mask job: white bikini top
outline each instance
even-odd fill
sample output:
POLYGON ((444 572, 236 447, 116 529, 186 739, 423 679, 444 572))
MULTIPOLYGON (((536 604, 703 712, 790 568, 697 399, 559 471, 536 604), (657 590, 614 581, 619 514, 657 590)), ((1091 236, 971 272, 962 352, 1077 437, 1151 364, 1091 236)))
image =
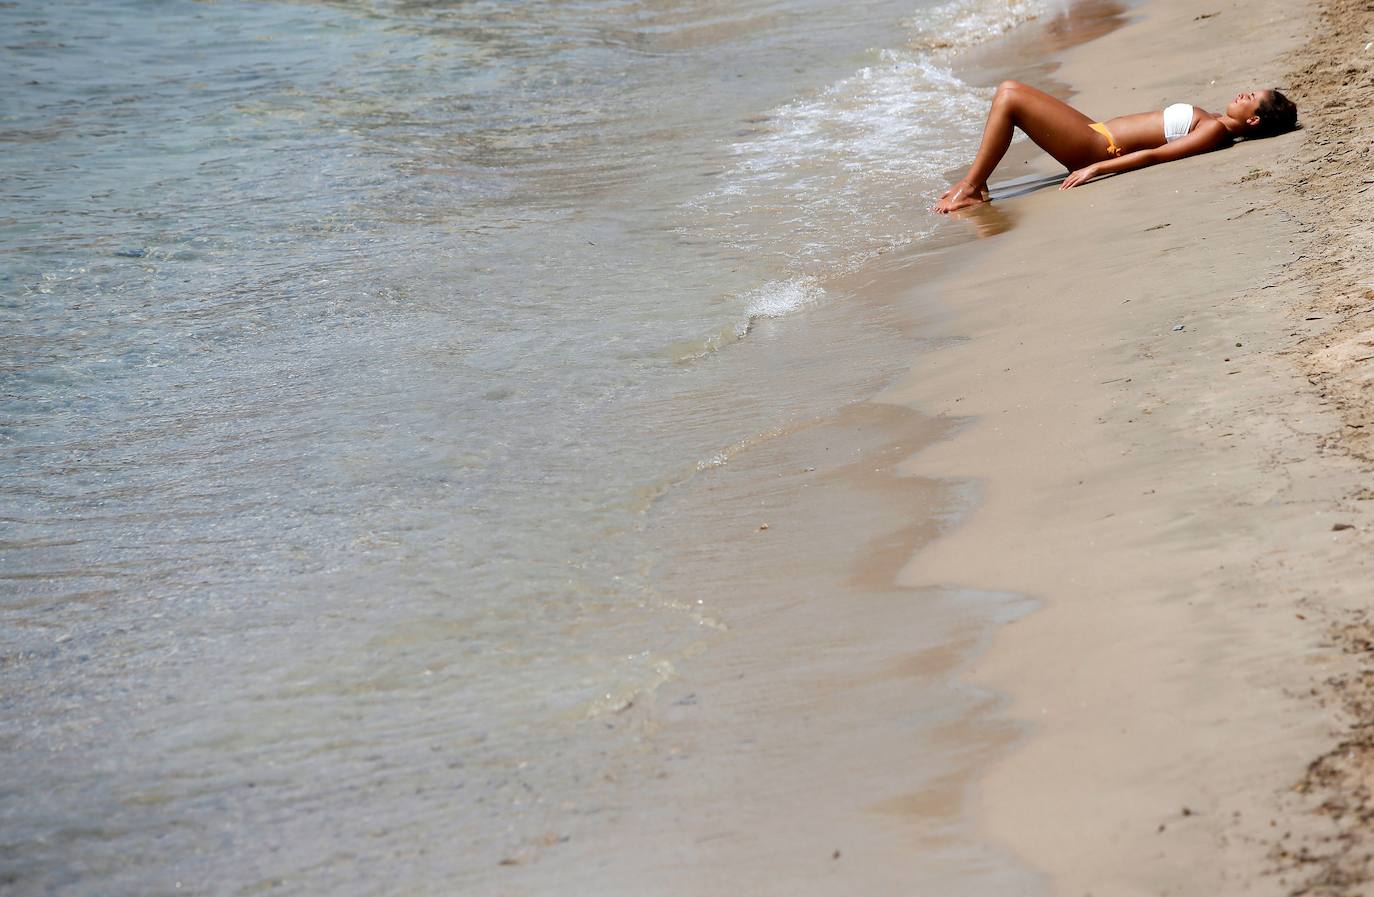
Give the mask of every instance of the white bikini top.
POLYGON ((1163 112, 1163 120, 1166 143, 1171 143, 1187 135, 1191 130, 1194 108, 1191 104, 1183 103, 1176 103, 1165 108, 1163 112))

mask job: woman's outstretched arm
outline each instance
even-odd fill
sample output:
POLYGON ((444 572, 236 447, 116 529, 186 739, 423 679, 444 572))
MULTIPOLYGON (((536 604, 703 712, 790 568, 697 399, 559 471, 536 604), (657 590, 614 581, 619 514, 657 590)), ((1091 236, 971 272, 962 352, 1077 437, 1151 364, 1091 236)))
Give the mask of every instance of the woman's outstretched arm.
POLYGON ((1070 189, 1098 176, 1126 172, 1207 152, 1217 148, 1228 142, 1230 137, 1226 127, 1216 120, 1209 118, 1200 123, 1185 137, 1157 148, 1138 151, 1092 164, 1074 171, 1062 182, 1060 189, 1070 189))

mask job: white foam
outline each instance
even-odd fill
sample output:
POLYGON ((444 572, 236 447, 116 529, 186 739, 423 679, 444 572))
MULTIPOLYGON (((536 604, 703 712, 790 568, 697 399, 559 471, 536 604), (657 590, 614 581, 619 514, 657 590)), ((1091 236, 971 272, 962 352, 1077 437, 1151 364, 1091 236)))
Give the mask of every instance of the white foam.
POLYGON ((760 130, 730 147, 734 162, 713 189, 683 206, 700 217, 689 229, 697 236, 707 235, 736 250, 780 261, 795 277, 767 284, 747 296, 751 317, 784 313, 815 299, 825 277, 857 267, 876 253, 919 239, 936 226, 923 210, 945 185, 945 174, 967 163, 977 146, 992 90, 965 84, 951 70, 952 57, 962 50, 994 38, 1027 21, 1062 9, 1065 0, 953 0, 925 11, 913 22, 907 44, 874 53, 876 61, 821 91, 773 110, 760 130))
POLYGON ((783 281, 770 281, 747 293, 746 313, 750 322, 759 318, 782 316, 804 305, 817 301, 826 294, 815 276, 802 276, 783 281))
POLYGON ((926 207, 921 198, 942 183, 944 172, 967 160, 976 145, 990 92, 969 86, 929 54, 902 49, 881 52, 877 61, 816 95, 775 109, 765 130, 730 147, 735 161, 716 188, 690 204, 707 220, 691 229, 699 236, 703 230, 734 249, 780 259, 797 274, 819 278, 853 267, 879 250, 901 244, 928 232, 934 224, 918 213, 926 207))

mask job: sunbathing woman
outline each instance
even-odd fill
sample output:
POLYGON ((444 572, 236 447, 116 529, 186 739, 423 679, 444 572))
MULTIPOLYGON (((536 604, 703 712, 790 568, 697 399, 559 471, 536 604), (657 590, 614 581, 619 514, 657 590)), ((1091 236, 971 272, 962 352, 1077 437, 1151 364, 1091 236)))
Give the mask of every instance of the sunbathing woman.
POLYGON ((1225 113, 1215 114, 1185 103, 1174 104, 1161 111, 1140 112, 1097 123, 1069 105, 1037 89, 1015 81, 1005 81, 996 90, 978 154, 964 179, 954 184, 932 207, 932 211, 946 213, 989 200, 987 180, 1008 149, 1014 126, 1021 128, 1035 143, 1071 171, 1060 189, 1072 188, 1100 175, 1125 172, 1222 148, 1238 137, 1255 138, 1281 133, 1296 127, 1296 106, 1276 90, 1240 93, 1227 105, 1225 113))

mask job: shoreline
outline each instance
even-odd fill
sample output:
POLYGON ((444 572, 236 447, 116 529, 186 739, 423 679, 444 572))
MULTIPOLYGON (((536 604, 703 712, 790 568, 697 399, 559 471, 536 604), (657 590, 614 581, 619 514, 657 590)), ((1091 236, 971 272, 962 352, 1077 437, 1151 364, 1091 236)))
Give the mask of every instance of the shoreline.
MULTIPOLYGON (((652 691, 591 722, 634 744, 623 756, 608 751, 602 783, 591 783, 574 813, 590 817, 549 820, 549 836, 514 843, 491 892, 642 894, 646 880, 663 894, 746 892, 752 894, 902 893, 913 884, 970 897, 1042 892, 1038 876, 976 837, 963 798, 984 765, 1023 734, 998 717, 1003 698, 960 678, 997 627, 1031 609, 1023 597, 974 589, 908 588, 895 581, 908 556, 959 523, 977 500, 976 483, 903 476, 899 469, 911 454, 947 438, 966 424, 873 398, 937 340, 931 336, 945 312, 931 289, 907 288, 970 268, 989 251, 986 239, 1016 225, 1016 213, 991 210, 990 221, 945 221, 931 239, 882 254, 862 269, 827 282, 827 290, 844 297, 782 320, 761 320, 751 338, 756 348, 784 344, 810 356, 814 346, 863 334, 880 345, 899 345, 879 333, 901 334, 902 355, 875 359, 870 347, 839 362, 869 372, 870 389, 815 419, 800 420, 733 449, 727 462, 656 499, 651 525, 671 549, 654 576, 669 604, 698 604, 720 624, 701 653, 686 658, 652 691)), ((1054 34, 1043 23, 1015 33, 1018 44, 999 56, 1001 42, 960 62, 960 72, 976 79, 1030 78, 1054 69, 1062 49, 1116 28, 1129 4, 1090 0, 1054 34)), ((1025 141, 1008 157, 1044 166, 1025 141)))

